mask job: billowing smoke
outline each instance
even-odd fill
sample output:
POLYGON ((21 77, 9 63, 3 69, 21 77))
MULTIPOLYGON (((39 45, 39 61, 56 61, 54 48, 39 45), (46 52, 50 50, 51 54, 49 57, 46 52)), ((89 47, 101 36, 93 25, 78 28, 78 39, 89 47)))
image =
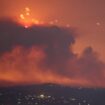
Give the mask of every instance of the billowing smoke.
POLYGON ((40 83, 57 83, 69 85, 80 86, 87 86, 92 87, 90 86, 99 87, 105 87, 104 83, 105 75, 105 64, 98 59, 97 55, 93 50, 91 47, 86 48, 81 56, 82 57, 79 57, 73 53, 72 49, 73 45, 75 42, 75 34, 73 30, 69 30, 55 26, 34 26, 27 28, 27 29, 18 24, 10 20, 0 21, 0 76, 1 86, 12 84, 13 85, 29 84, 40 83))

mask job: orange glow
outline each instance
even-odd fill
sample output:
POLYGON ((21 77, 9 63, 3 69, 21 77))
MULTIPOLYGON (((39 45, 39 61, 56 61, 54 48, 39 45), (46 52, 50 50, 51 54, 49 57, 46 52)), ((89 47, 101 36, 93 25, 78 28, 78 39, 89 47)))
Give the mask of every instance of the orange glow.
POLYGON ((29 12, 31 10, 27 7, 24 9, 29 12))
POLYGON ((20 14, 20 18, 22 19, 26 19, 25 18, 23 14, 20 14))
POLYGON ((19 23, 26 28, 30 27, 34 25, 57 25, 59 21, 58 20, 58 19, 46 21, 46 22, 40 20, 33 17, 31 12, 30 8, 26 7, 25 9, 24 7, 24 13, 21 13, 19 17, 18 18, 18 23, 19 23))
MULTIPOLYGON (((93 88, 95 84, 92 83, 85 79, 81 78, 70 78, 59 74, 55 72, 52 72, 55 70, 46 70, 49 68, 43 67, 39 67, 38 65, 46 58, 46 54, 43 52, 43 48, 34 47, 34 45, 32 48, 26 49, 22 47, 17 46, 10 52, 5 53, 2 57, 0 61, 0 67, 2 71, 0 71, 0 80, 11 82, 12 82, 12 86, 14 84, 20 85, 38 83, 55 83, 67 85, 80 86, 93 86, 93 88), (47 72, 42 72, 45 71, 47 72)), ((9 85, 8 83, 7 85, 9 85)))
POLYGON ((87 82, 86 81, 76 80, 61 76, 59 74, 52 72, 48 70, 45 71, 47 72, 43 72, 44 70, 44 68, 42 68, 38 67, 38 65, 44 58, 45 60, 46 55, 45 54, 42 50, 44 48, 33 47, 29 49, 27 49, 27 50, 21 47, 17 47, 13 49, 11 53, 5 53, 0 61, 0 67, 4 71, 0 72, 0 80, 8 81, 12 82, 16 84, 23 84, 40 83, 56 83, 69 85, 70 84, 82 84, 82 85, 87 82), (26 50, 25 52, 24 54, 24 50, 26 50), (9 72, 6 71, 10 70, 9 71, 9 72), (24 71, 25 69, 25 73, 24 71))

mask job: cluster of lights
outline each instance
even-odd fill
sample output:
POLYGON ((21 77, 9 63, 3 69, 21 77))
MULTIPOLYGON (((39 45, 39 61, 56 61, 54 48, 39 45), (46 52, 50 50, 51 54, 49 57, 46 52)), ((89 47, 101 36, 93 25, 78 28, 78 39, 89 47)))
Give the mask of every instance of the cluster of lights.
MULTIPOLYGON (((17 100, 17 105, 22 105, 25 103, 21 101, 24 100, 24 102, 26 100, 27 105, 38 105, 46 103, 52 104, 53 102, 54 105, 59 104, 63 103, 61 104, 63 105, 68 105, 72 103, 75 103, 72 105, 76 104, 74 105, 91 105, 85 100, 81 100, 80 102, 80 100, 76 98, 74 98, 70 97, 72 98, 68 97, 68 98, 63 96, 59 97, 57 97, 49 95, 42 94, 36 95, 29 95, 31 94, 27 95, 22 99, 19 97, 17 100), (25 97, 25 100, 24 99, 25 97)), ((22 95, 21 93, 20 97, 22 95)))
MULTIPOLYGON (((77 98, 73 97, 68 97, 62 96, 58 97, 50 95, 40 94, 35 94, 37 95, 33 94, 29 94, 25 95, 21 93, 18 93, 17 98, 16 97, 17 102, 16 105, 40 105, 51 104, 58 105, 56 104, 63 105, 70 105, 72 102, 72 105, 90 105, 85 99, 81 100, 77 98)), ((0 93, 0 94, 4 95, 1 93, 0 93)), ((6 104, 1 104, 4 105, 6 104)))

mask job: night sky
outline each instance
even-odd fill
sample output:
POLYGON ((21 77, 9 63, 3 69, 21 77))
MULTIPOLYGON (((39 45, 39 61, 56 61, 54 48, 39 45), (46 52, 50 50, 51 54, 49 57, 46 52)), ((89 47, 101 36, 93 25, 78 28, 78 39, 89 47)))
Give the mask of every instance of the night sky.
POLYGON ((104 47, 105 37, 105 7, 105 1, 103 0, 45 0, 0 0, 0 15, 1 19, 0 24, 0 82, 1 86, 4 86, 20 84, 27 84, 40 83, 51 82, 62 83, 68 85, 82 86, 89 87, 105 87, 104 81, 105 77, 105 51, 104 47), (29 8, 30 17, 36 19, 39 26, 25 27, 21 26, 20 21, 17 21, 20 16, 24 18, 21 14, 25 12, 25 8, 29 8), (10 19, 6 20, 1 20, 5 17, 10 19), (43 25, 40 26, 40 22, 44 22, 43 25), (56 25, 56 28, 51 26, 56 25), (48 26, 44 25, 45 22, 48 26), (11 20, 16 20, 14 21, 11 20))

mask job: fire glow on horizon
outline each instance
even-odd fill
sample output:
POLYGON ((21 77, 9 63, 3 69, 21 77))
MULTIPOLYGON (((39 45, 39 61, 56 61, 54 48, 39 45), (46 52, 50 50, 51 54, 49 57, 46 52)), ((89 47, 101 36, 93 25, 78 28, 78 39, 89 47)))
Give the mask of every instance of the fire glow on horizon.
MULTIPOLYGON (((40 20, 33 17, 32 17, 31 13, 32 15, 31 10, 29 7, 25 7, 27 8, 24 8, 24 13, 21 13, 19 17, 18 18, 18 22, 26 28, 30 27, 34 25, 56 25, 58 23, 58 19, 52 20, 47 22, 43 21, 40 20)), ((66 27, 68 27, 67 25, 66 27)))

